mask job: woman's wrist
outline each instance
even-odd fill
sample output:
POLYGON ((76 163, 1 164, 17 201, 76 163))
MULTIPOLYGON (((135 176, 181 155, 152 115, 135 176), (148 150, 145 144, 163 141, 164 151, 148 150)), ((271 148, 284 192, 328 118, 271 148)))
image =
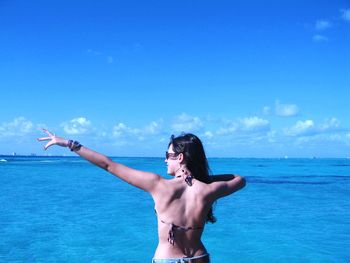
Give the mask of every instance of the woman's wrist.
POLYGON ((67 140, 66 148, 67 147, 70 149, 73 142, 73 140, 67 140))
POLYGON ((69 140, 67 142, 67 147, 72 151, 76 151, 81 150, 79 149, 83 146, 77 141, 69 140))

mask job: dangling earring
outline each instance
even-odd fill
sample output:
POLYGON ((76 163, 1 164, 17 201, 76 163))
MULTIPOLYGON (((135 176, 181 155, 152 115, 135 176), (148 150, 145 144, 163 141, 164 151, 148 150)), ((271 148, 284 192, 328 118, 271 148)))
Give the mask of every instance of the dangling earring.
POLYGON ((192 186, 193 183, 192 182, 193 177, 192 176, 190 172, 185 168, 182 169, 183 175, 185 175, 185 182, 190 186, 192 186))

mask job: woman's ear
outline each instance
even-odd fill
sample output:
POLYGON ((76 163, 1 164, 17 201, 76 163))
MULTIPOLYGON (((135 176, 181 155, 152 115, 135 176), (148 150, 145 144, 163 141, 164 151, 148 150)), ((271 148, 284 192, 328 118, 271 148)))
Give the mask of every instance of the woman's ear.
POLYGON ((183 153, 180 153, 179 156, 179 160, 181 164, 184 164, 184 157, 183 153))

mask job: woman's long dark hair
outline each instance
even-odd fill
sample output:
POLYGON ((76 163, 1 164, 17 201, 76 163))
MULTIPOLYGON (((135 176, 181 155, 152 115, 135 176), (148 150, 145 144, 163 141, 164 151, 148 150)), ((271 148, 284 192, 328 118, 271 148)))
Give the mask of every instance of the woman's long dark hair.
MULTIPOLYGON (((204 149, 201 141, 198 137, 193 134, 189 133, 184 133, 176 137, 172 134, 168 147, 172 145, 174 152, 178 154, 183 153, 186 166, 191 173, 194 178, 204 183, 208 184, 212 182, 210 174, 210 170, 204 149)), ((217 221, 213 214, 213 208, 211 207, 206 218, 206 222, 210 222, 213 223, 217 221)))

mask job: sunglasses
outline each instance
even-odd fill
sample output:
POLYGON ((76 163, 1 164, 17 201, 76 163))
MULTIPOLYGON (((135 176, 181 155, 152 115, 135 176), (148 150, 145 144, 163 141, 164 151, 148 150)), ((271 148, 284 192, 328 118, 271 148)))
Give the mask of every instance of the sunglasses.
POLYGON ((166 150, 165 155, 166 159, 169 159, 169 157, 172 158, 176 157, 178 154, 179 153, 170 153, 167 151, 166 150))

